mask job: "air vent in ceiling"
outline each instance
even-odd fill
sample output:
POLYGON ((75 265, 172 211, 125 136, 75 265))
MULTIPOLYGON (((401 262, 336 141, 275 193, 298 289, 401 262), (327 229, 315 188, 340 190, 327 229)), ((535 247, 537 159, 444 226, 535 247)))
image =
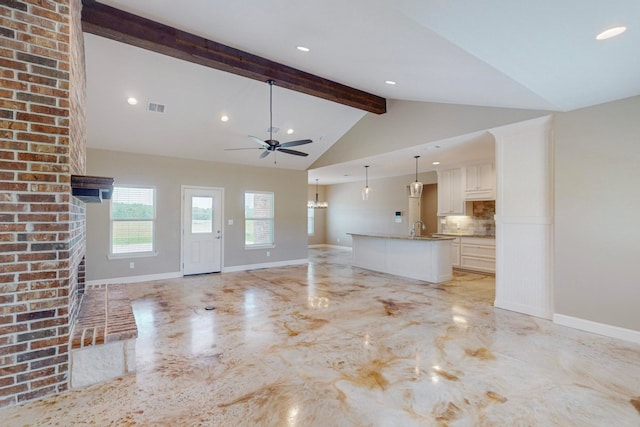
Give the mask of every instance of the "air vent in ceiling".
POLYGON ((150 102, 148 105, 148 111, 153 112, 164 113, 165 109, 165 105, 157 103, 150 102))
POLYGON ((267 129, 267 132, 271 132, 271 133, 275 134, 279 132, 280 128, 273 126, 272 127, 267 129))

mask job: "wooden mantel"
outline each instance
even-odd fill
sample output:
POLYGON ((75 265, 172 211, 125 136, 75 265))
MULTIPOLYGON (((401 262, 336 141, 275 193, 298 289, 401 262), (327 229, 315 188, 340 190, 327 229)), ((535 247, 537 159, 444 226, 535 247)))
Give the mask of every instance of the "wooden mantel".
POLYGON ((87 203, 101 203, 103 200, 112 198, 114 178, 93 176, 77 175, 71 175, 71 179, 72 195, 87 203))

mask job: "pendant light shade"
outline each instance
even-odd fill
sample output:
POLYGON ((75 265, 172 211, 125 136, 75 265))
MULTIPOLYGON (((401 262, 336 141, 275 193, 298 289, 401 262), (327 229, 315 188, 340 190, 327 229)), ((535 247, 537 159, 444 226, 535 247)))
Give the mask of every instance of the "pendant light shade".
POLYGON ((316 185, 315 200, 309 200, 308 203, 308 208, 318 209, 327 208, 328 206, 328 202, 319 202, 318 191, 318 179, 316 179, 316 185))
POLYGON ((365 186, 362 191, 362 198, 364 201, 368 200, 370 192, 370 189, 368 185, 368 171, 369 165, 366 165, 365 168, 365 186))
POLYGON ((414 197, 417 198, 421 197, 422 189, 423 189, 423 185, 422 183, 418 181, 418 158, 421 156, 414 156, 416 165, 415 174, 415 182, 410 183, 410 197, 414 197))

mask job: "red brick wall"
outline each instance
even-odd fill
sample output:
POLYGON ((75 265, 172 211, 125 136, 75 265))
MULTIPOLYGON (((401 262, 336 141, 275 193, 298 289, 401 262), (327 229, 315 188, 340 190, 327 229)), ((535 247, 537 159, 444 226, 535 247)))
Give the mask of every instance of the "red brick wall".
POLYGON ((78 32, 70 39, 71 27, 79 28, 79 0, 1 0, 0 5, 0 174, 0 408, 67 389, 70 316, 76 302, 69 299, 70 286, 77 282, 77 270, 84 251, 84 204, 70 196, 71 171, 84 172, 84 114, 77 120, 76 115, 83 110, 84 78, 80 92, 75 87, 73 79, 84 72, 82 45, 78 46, 78 32), (76 61, 76 70, 70 78, 71 62, 76 61))
MULTIPOLYGON (((86 173, 86 120, 85 116, 86 94, 86 75, 84 51, 84 42, 81 24, 81 0, 70 0, 70 44, 69 55, 71 84, 69 88, 70 102, 70 173, 82 175, 86 173)), ((70 209, 70 228, 69 321, 71 329, 75 323, 79 309, 79 291, 84 291, 84 258, 86 251, 86 214, 85 203, 76 198, 72 198, 70 209)))
POLYGON ((86 172, 86 118, 85 114, 86 96, 86 78, 84 50, 84 42, 81 24, 81 0, 70 0, 70 41, 71 45, 70 52, 70 76, 71 80, 70 93, 70 106, 71 110, 70 121, 71 151, 70 158, 71 174, 84 175, 86 172))

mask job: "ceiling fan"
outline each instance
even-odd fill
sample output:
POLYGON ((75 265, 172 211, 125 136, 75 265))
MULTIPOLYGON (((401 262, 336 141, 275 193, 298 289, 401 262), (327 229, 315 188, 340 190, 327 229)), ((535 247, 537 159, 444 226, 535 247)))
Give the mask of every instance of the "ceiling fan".
MULTIPOLYGON (((265 140, 261 140, 260 138, 250 135, 248 137, 262 146, 258 148, 265 151, 259 155, 260 159, 267 157, 272 152, 280 152, 293 155, 302 156, 308 156, 308 153, 290 149, 287 147, 292 147, 312 143, 313 141, 309 139, 298 140, 281 143, 278 141, 273 139, 273 124, 272 91, 275 81, 271 79, 267 81, 270 87, 270 116, 269 139, 265 140)), ((234 148, 225 150, 236 150, 251 149, 253 148, 234 148)))

